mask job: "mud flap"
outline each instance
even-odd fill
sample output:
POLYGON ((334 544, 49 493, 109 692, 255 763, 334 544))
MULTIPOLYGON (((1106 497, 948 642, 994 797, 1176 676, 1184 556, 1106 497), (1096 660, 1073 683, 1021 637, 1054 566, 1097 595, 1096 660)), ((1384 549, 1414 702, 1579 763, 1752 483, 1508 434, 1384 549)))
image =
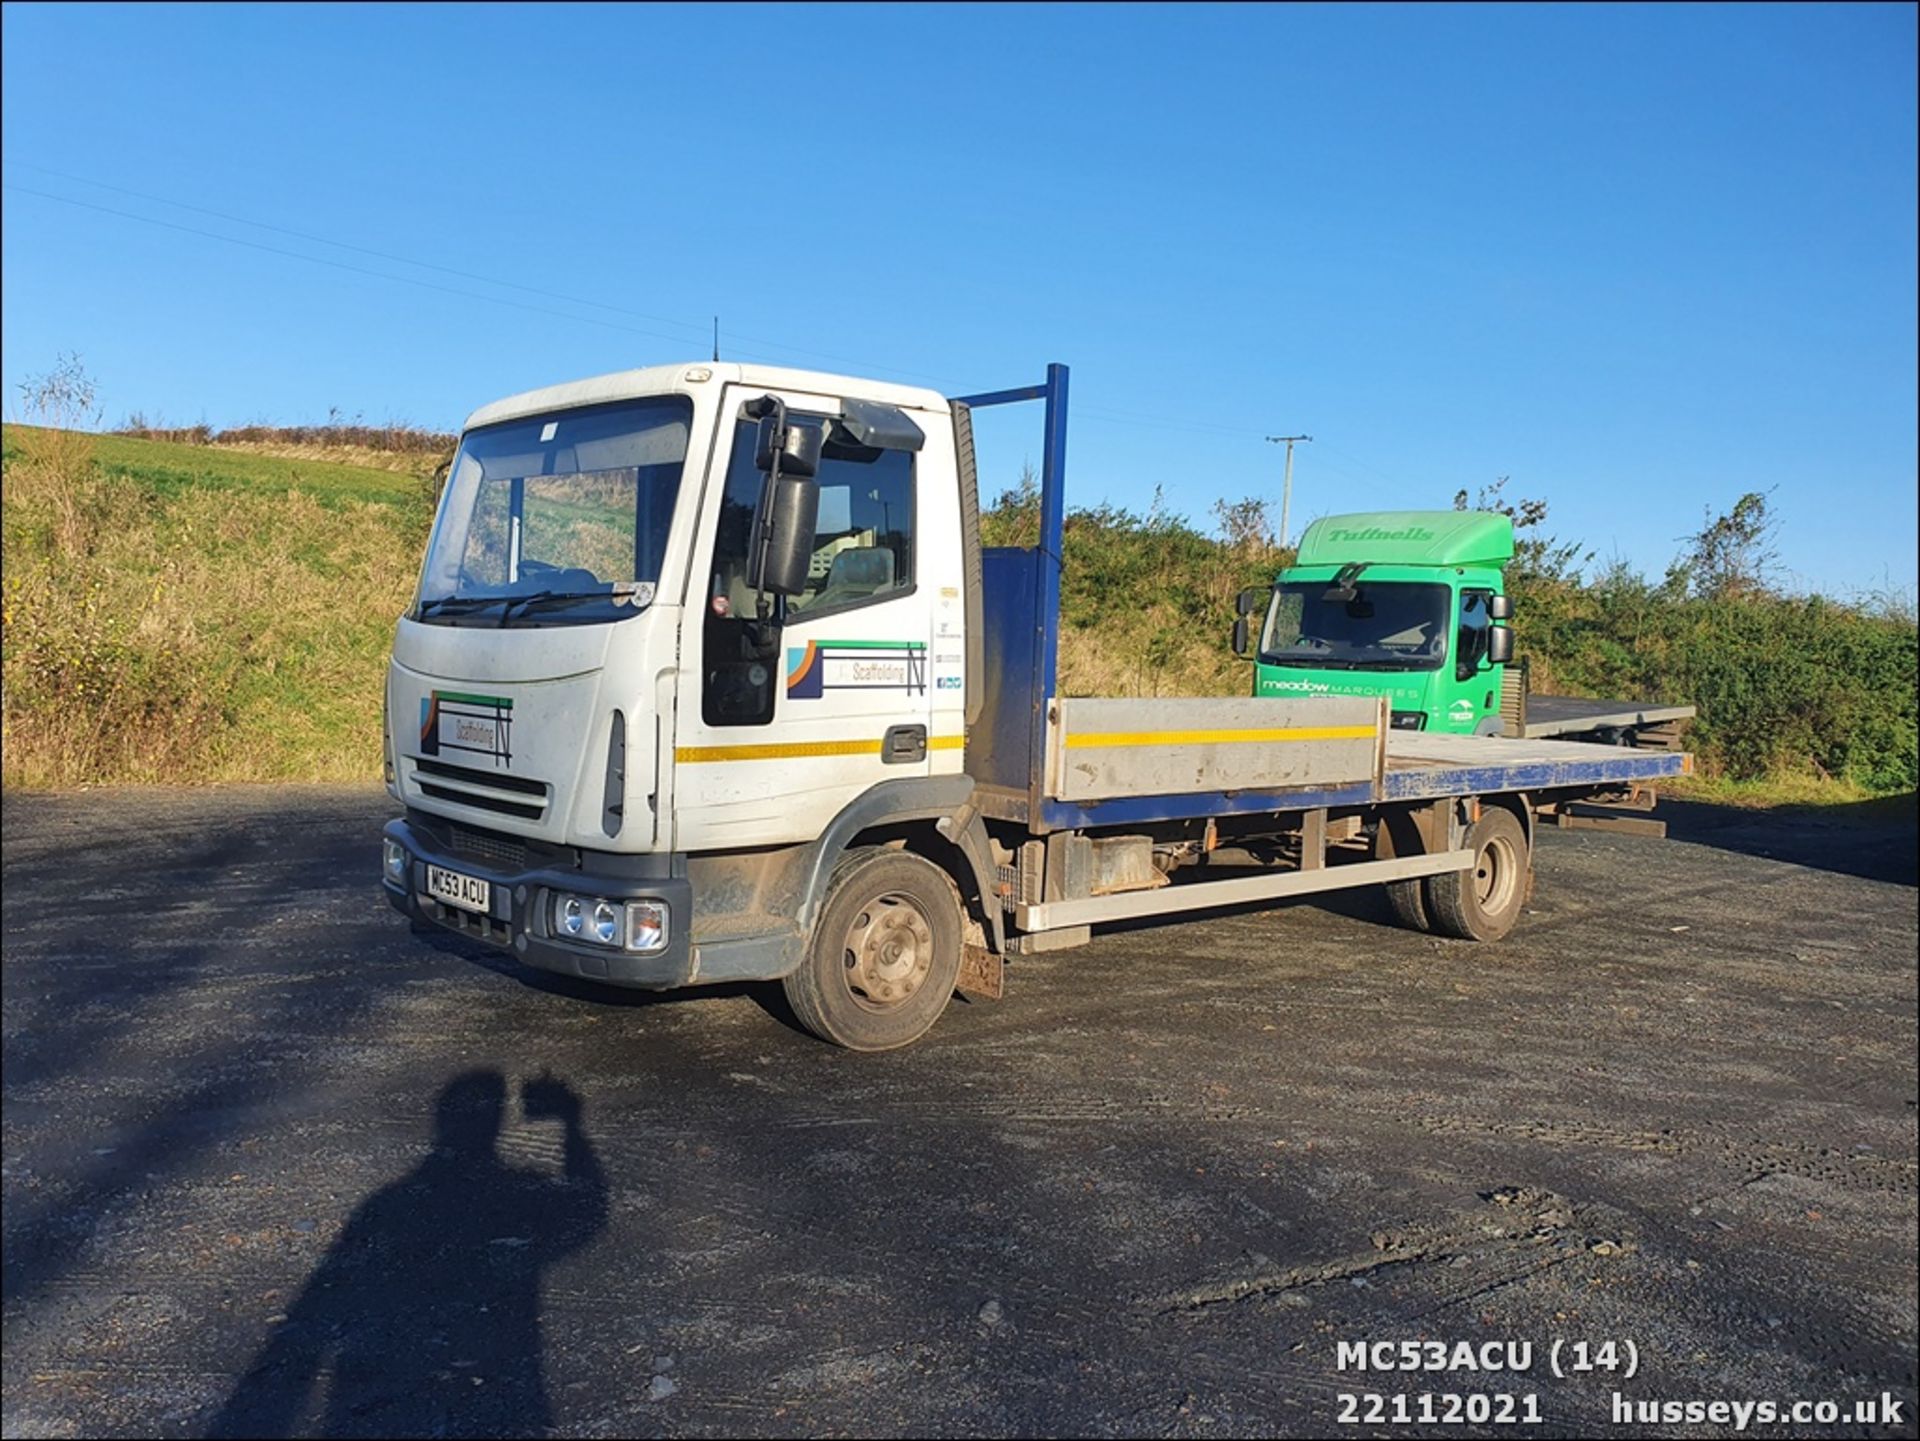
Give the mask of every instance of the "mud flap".
POLYGON ((968 919, 963 939, 961 962, 955 986, 962 995, 978 1000, 1000 1000, 1004 993, 1004 959, 988 949, 983 927, 976 921, 968 919))

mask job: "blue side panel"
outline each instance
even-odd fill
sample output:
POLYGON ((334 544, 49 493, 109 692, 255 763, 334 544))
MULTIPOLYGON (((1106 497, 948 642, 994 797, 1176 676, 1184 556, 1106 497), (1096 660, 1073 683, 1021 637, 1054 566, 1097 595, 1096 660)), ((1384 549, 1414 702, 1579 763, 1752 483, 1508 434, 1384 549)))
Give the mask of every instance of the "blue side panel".
MULTIPOLYGON (((1678 753, 1637 751, 1622 748, 1617 756, 1598 761, 1584 756, 1564 760, 1531 760, 1513 763, 1432 765, 1387 770, 1382 798, 1389 800, 1408 800, 1447 796, 1489 795, 1507 792, 1531 792, 1568 787, 1613 784, 1675 777, 1683 773, 1684 757, 1678 753)), ((1560 742, 1572 750, 1591 751, 1597 747, 1560 742)))
POLYGON ((1353 785, 1323 790, 1252 791, 1152 795, 1082 803, 1047 800, 1042 807, 1043 825, 1034 829, 1063 830, 1235 815, 1285 813, 1328 807, 1366 806, 1377 799, 1371 781, 1353 785))
MULTIPOLYGON (((1417 801, 1452 796, 1481 796, 1587 786, 1598 787, 1681 775, 1684 757, 1673 753, 1622 750, 1618 756, 1596 761, 1585 757, 1567 761, 1536 760, 1509 764, 1437 764, 1389 770, 1378 796, 1369 782, 1325 790, 1245 791, 1144 796, 1089 803, 1045 801, 1037 830, 1063 830, 1235 815, 1294 812, 1320 808, 1368 806, 1376 802, 1417 801)), ((1505 742, 1488 741, 1489 750, 1505 742)))
POLYGON ((1024 548, 990 547, 983 549, 984 696, 980 719, 968 734, 965 769, 977 782, 1028 795, 1037 760, 1033 754, 1035 696, 1033 655, 1039 552, 1024 548))

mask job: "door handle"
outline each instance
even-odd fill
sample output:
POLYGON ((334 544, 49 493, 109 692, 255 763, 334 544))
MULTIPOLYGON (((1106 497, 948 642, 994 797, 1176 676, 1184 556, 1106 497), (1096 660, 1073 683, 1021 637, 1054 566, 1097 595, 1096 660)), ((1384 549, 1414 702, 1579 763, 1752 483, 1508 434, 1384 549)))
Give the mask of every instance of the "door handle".
POLYGON ((927 752, 927 728, 922 724, 891 726, 884 734, 880 757, 887 764, 913 763, 925 760, 927 752))

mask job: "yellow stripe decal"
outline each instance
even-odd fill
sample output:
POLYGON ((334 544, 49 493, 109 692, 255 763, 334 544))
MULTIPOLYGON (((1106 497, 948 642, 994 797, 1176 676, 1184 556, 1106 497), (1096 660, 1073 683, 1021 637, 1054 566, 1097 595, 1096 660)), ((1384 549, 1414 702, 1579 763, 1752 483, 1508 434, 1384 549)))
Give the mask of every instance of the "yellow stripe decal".
MULTIPOLYGON (((831 741, 683 747, 676 748, 675 761, 682 764, 753 760, 879 755, 882 743, 878 740, 837 740, 831 741)), ((955 735, 931 737, 928 743, 929 750, 959 749, 965 738, 955 735)))
POLYGON ((1292 742, 1323 740, 1374 739, 1378 733, 1377 726, 1358 726, 1146 732, 1088 732, 1067 734, 1065 744, 1068 749, 1150 746, 1292 742))

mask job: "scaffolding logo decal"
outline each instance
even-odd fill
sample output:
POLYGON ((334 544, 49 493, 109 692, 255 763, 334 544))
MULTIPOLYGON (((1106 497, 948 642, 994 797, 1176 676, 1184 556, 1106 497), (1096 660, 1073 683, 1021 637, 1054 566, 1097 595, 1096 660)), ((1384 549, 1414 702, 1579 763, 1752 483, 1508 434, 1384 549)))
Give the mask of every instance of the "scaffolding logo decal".
POLYGON ((792 700, 819 699, 828 690, 895 690, 917 695, 927 690, 927 644, 917 641, 865 640, 837 640, 809 641, 805 647, 787 647, 786 694, 792 700))
POLYGON ((438 756, 447 751, 459 751, 489 757, 497 767, 511 764, 512 698, 434 690, 420 701, 420 754, 425 757, 438 756))

